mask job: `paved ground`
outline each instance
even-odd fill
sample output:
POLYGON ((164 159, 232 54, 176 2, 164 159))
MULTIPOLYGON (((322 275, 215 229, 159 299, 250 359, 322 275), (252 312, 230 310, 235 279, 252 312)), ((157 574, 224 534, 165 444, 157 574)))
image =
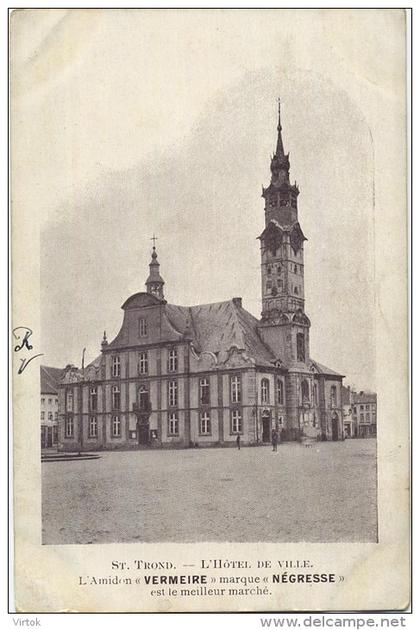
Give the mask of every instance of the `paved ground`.
POLYGON ((324 542, 374 542, 376 538, 376 441, 371 439, 330 443, 316 443, 310 449, 295 443, 281 444, 275 454, 269 447, 230 449, 106 452, 98 460, 43 463, 43 544, 174 541, 179 542, 209 541, 324 542))

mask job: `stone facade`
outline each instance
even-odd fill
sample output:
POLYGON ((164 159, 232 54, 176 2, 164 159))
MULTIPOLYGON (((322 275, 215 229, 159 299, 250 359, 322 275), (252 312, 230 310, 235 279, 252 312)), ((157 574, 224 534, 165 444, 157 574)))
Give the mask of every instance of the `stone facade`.
POLYGON ((305 312, 304 287, 304 243, 306 239, 298 222, 298 187, 289 182, 289 156, 284 154, 279 113, 277 148, 271 162, 271 184, 263 192, 265 203, 265 229, 261 235, 262 311, 260 321, 243 308, 241 297, 218 303, 186 307, 168 304, 165 299, 156 248, 154 246, 145 291, 129 297, 123 305, 124 316, 121 331, 109 344, 104 332, 100 356, 83 370, 68 365, 60 387, 59 400, 60 419, 59 448, 63 450, 84 450, 126 448, 187 447, 218 445, 235 446, 239 434, 242 443, 251 445, 271 442, 273 429, 285 441, 305 438, 332 440, 343 439, 341 392, 342 376, 310 358, 310 321, 305 312))

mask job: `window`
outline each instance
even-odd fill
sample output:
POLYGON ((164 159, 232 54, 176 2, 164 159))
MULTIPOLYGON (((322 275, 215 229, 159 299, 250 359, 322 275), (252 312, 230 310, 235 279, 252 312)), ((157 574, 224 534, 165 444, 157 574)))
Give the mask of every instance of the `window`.
POLYGON ((112 408, 115 409, 120 409, 121 398, 119 386, 113 386, 112 389, 112 408))
POLYGON ((54 415, 56 422, 58 419, 58 411, 55 411, 54 415))
POLYGON ((176 406, 178 403, 178 398, 177 381, 169 381, 168 384, 168 402, 169 406, 176 406))
POLYGON ((269 383, 268 379, 264 378, 261 382, 261 403, 264 404, 268 404, 269 402, 269 383))
POLYGON ((48 400, 48 404, 51 405, 52 404, 52 400, 50 397, 48 400))
POLYGON ((267 269, 267 275, 271 275, 272 271, 271 266, 268 266, 267 269))
POLYGON ((41 411, 41 420, 42 422, 45 418, 45 412, 43 411, 41 411))
POLYGON ((295 263, 294 268, 294 273, 297 274, 298 272, 297 266, 295 263))
POLYGON ((232 410, 231 413, 231 432, 234 434, 242 433, 242 419, 240 410, 232 410))
POLYGON ((112 359, 112 377, 119 377, 121 372, 120 357, 115 355, 112 359))
POLYGON ((364 422, 364 413, 360 413, 360 421, 363 422, 364 422))
POLYGON ((305 337, 304 333, 297 333, 296 337, 297 345, 297 360, 300 361, 305 361, 305 337))
POLYGON ((147 322, 145 318, 140 318, 139 321, 139 336, 142 337, 146 337, 147 335, 147 322))
POLYGON ((43 396, 41 399, 41 404, 45 404, 45 399, 43 396))
POLYGON ((168 417, 168 435, 171 436, 178 435, 179 431, 179 421, 176 413, 170 413, 168 417))
POLYGON ((236 375, 231 377, 230 387, 231 393, 231 402, 234 403, 240 403, 241 401, 241 381, 240 376, 236 375))
POLYGON ((364 405, 360 405, 360 410, 364 410, 364 405))
POLYGON ((149 392, 145 385, 141 386, 138 393, 139 401, 139 407, 141 411, 150 411, 149 392))
POLYGON ((366 413, 366 422, 370 422, 370 413, 366 413))
POLYGON ((200 404, 202 405, 206 405, 210 404, 210 388, 209 379, 207 378, 203 378, 201 379, 200 380, 200 404))
POLYGON ((138 361, 139 374, 147 374, 148 372, 148 356, 147 352, 142 352, 140 353, 139 354, 139 363, 138 361))
POLYGON ((89 410, 94 411, 98 410, 97 409, 97 388, 98 387, 94 386, 90 388, 89 393, 89 410))
POLYGON ((65 437, 73 437, 74 433, 74 427, 73 418, 71 417, 69 417, 65 419, 65 437))
POLYGON ((294 294, 298 294, 298 288, 296 285, 294 288, 294 294))
POLYGON ((67 411, 73 411, 73 395, 72 391, 67 391, 66 396, 66 407, 67 411))
POLYGON ((176 372, 178 368, 178 361, 177 350, 173 349, 169 351, 168 358, 168 371, 171 372, 176 372))
POLYGON ((309 387, 308 382, 307 380, 303 380, 301 383, 301 394, 302 402, 308 402, 309 400, 309 387))
POLYGON ((210 414, 206 411, 201 414, 200 419, 200 424, 199 431, 201 435, 210 435, 211 431, 210 414))
POLYGON ((267 291, 271 290, 272 286, 272 282, 271 281, 267 281, 266 284, 266 289, 267 291))
POLYGON ((113 437, 120 437, 121 435, 121 422, 119 416, 113 416, 112 421, 112 433, 113 437))
POLYGON ((53 419, 53 414, 52 412, 48 412, 48 421, 52 421, 53 419))
POLYGON ((92 438, 96 438, 98 434, 97 418, 95 417, 90 417, 89 420, 89 437, 92 438))
POLYGON ((279 405, 284 405, 284 386, 283 382, 279 377, 277 380, 277 401, 279 405))
POLYGON ((330 396, 330 402, 332 407, 336 407, 337 405, 337 389, 335 385, 333 385, 332 387, 331 385, 330 396))

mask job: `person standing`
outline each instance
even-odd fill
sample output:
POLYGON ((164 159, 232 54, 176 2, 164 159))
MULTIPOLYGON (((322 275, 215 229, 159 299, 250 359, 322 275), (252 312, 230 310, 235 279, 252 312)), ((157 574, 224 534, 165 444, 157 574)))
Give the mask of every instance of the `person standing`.
POLYGON ((277 451, 278 437, 277 429, 273 428, 271 437, 272 439, 273 452, 276 451, 277 451))
POLYGON ((240 450, 241 446, 240 441, 240 436, 238 433, 236 440, 236 442, 238 450, 240 450))

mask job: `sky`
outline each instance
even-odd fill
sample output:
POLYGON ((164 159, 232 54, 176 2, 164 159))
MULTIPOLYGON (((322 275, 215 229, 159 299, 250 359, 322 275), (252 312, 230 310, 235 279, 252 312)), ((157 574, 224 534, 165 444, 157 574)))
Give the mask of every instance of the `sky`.
MULTIPOLYGON (((215 302, 241 296, 245 307, 258 318, 261 310, 259 235, 265 226, 261 188, 269 183, 270 158, 276 144, 277 96, 282 98, 283 145, 290 153, 291 179, 300 185, 299 221, 308 240, 305 246, 305 309, 311 320, 310 356, 346 376, 346 381, 360 389, 375 389, 375 303, 378 202, 381 198, 381 182, 377 172, 377 149, 387 142, 382 129, 395 127, 394 115, 383 106, 389 96, 375 84, 375 32, 363 39, 369 28, 368 12, 348 17, 359 37, 352 38, 343 20, 321 11, 213 11, 210 15, 201 11, 52 11, 26 12, 15 17, 12 63, 15 100, 16 152, 22 155, 19 174, 26 184, 15 192, 15 202, 39 230, 40 314, 43 363, 54 366, 80 365, 83 347, 88 363, 98 355, 104 329, 110 341, 118 333, 123 314, 120 308, 128 296, 145 288, 153 234, 158 235, 157 248, 168 302, 184 305, 215 302)), ((381 86, 390 85, 399 68, 391 36, 381 68, 381 86)), ((379 18, 377 28, 386 27, 387 15, 379 18)))

